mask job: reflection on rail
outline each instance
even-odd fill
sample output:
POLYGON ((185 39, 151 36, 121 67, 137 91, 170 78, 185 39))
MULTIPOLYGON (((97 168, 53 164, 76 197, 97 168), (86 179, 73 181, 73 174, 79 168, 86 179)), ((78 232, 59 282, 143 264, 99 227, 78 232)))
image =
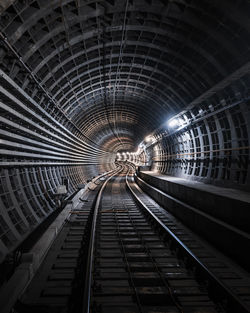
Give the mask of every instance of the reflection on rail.
POLYGON ((135 183, 133 177, 135 169, 130 163, 118 164, 117 170, 113 172, 92 191, 87 202, 81 203, 79 208, 71 216, 61 232, 55 245, 15 308, 16 312, 54 312, 113 313, 158 313, 162 312, 183 313, 192 313, 199 312, 203 313, 232 312, 236 313, 250 312, 246 305, 213 274, 190 250, 157 215, 159 208, 151 202, 135 183))

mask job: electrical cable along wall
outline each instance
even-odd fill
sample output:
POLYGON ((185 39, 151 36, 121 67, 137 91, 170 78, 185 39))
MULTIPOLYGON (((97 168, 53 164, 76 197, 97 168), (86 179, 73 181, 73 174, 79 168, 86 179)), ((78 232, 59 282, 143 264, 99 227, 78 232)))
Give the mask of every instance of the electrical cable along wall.
POLYGON ((54 197, 58 185, 62 184, 62 177, 69 178, 69 185, 68 194, 72 194, 77 188, 78 184, 83 184, 90 178, 115 166, 112 153, 106 152, 92 146, 65 127, 42 108, 9 78, 5 73, 1 71, 0 104, 1 115, 0 119, 1 127, 0 133, 1 137, 0 188, 0 205, 1 209, 0 226, 0 246, 1 250, 0 261, 10 251, 16 247, 20 242, 56 208, 54 197))
POLYGON ((158 130, 155 135, 155 143, 149 149, 153 155, 152 169, 160 172, 179 177, 202 181, 206 183, 211 183, 227 187, 231 187, 249 190, 250 183, 249 166, 250 159, 249 154, 250 146, 249 142, 250 126, 250 99, 234 99, 221 100, 219 103, 213 103, 213 98, 206 104, 202 103, 199 108, 192 109, 182 114, 179 114, 177 118, 182 125, 177 130, 168 129, 168 131, 158 130))
POLYGON ((152 134, 154 140, 139 157, 130 156, 139 162, 152 164, 152 169, 176 176, 200 180, 204 182, 247 189, 249 185, 249 110, 250 62, 249 55, 250 43, 249 17, 250 3, 246 0, 203 0, 63 0, 2 0, 0 4, 0 133, 1 137, 0 190, 0 261, 54 210, 55 202, 53 196, 63 177, 69 178, 69 193, 74 192, 79 184, 100 173, 114 168, 118 153, 134 153, 145 137, 152 134), (173 130, 158 126, 175 116, 184 122, 173 130))

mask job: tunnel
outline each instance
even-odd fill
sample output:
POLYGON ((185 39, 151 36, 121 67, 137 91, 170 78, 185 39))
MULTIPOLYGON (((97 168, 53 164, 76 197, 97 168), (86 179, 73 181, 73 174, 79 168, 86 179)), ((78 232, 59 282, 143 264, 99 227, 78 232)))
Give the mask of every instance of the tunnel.
POLYGON ((4 313, 38 312, 45 313, 89 312, 98 313, 179 313, 250 312, 250 172, 249 168, 250 110, 250 2, 246 0, 0 0, 0 257, 0 306, 4 313), (113 251, 112 257, 116 258, 116 239, 129 279, 122 279, 123 272, 114 264, 105 272, 100 255, 113 251), (55 269, 60 255, 55 255, 63 241, 74 245, 63 254, 60 270, 52 275, 47 268, 55 269), (136 253, 143 269, 148 257, 154 265, 154 270, 139 271, 133 262, 136 253), (169 272, 175 261, 185 267, 182 272, 169 272), (114 228, 109 234, 103 230, 109 222, 114 228), (147 236, 142 232, 142 227, 153 227, 147 236), (164 262, 158 258, 169 253, 164 262), (159 252, 165 246, 170 252, 159 252), (108 239, 113 233, 120 237, 108 239), (150 235, 152 242, 147 244, 150 235), (170 254, 177 260, 170 259, 170 254))

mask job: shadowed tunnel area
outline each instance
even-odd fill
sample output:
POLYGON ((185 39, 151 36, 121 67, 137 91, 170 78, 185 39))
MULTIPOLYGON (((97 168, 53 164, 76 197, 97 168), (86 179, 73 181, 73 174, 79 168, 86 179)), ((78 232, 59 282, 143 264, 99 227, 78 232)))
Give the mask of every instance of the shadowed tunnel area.
POLYGON ((29 0, 0 0, 0 220, 0 263, 7 259, 34 230, 51 216, 58 206, 56 197, 58 186, 65 185, 67 189, 67 198, 73 196, 79 188, 95 177, 116 167, 118 161, 129 161, 155 173, 194 183, 233 189, 235 193, 249 192, 250 184, 249 160, 250 110, 250 2, 245 0, 29 0))

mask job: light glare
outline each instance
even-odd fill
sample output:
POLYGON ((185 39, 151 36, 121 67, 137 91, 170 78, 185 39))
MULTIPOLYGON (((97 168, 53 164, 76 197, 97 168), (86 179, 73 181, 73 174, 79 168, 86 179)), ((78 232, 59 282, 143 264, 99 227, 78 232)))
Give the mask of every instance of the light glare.
POLYGON ((150 142, 152 140, 152 136, 149 136, 145 137, 144 141, 145 139, 145 142, 149 143, 147 142, 150 142))
POLYGON ((169 127, 175 127, 179 125, 179 121, 177 119, 173 119, 168 122, 169 127))

